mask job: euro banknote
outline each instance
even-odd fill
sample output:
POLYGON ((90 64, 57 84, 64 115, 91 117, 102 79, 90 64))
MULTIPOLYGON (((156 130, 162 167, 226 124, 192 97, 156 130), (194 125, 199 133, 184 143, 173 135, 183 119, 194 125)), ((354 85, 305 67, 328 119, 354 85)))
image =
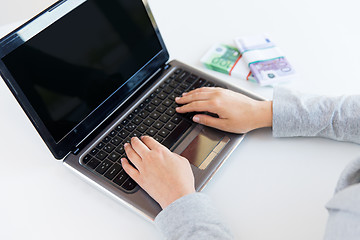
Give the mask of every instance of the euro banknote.
POLYGON ((223 44, 215 44, 205 55, 201 60, 205 67, 209 69, 242 79, 245 79, 254 81, 254 79, 247 64, 245 63, 239 50, 235 47, 223 44))

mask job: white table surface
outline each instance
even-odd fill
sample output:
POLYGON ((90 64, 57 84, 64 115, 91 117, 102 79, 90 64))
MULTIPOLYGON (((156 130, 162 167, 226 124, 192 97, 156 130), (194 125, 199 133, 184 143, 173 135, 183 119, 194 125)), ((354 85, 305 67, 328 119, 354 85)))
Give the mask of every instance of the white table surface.
MULTIPOLYGON (((298 80, 284 86, 312 93, 327 94, 348 94, 360 92, 358 69, 360 65, 360 33, 357 26, 360 21, 357 1, 307 0, 297 1, 275 0, 271 1, 261 0, 252 1, 226 0, 149 0, 155 17, 172 58, 185 62, 209 73, 272 99, 272 88, 262 88, 254 84, 207 70, 202 67, 199 60, 212 44, 219 42, 230 43, 237 36, 267 32, 286 54, 298 73, 298 80)), ((252 240, 266 239, 287 240, 313 240, 322 238, 327 218, 327 212, 324 206, 331 197, 339 175, 346 165, 360 155, 359 145, 314 138, 273 139, 270 128, 251 132, 215 176, 204 191, 212 198, 237 239, 252 240)), ((0 239, 159 239, 160 235, 152 224, 83 181, 54 159, 4 83, 0 81, 0 223, 0 239)), ((0 31, 2 35, 54 1, 15 0, 11 1, 0 0, 0 31)))

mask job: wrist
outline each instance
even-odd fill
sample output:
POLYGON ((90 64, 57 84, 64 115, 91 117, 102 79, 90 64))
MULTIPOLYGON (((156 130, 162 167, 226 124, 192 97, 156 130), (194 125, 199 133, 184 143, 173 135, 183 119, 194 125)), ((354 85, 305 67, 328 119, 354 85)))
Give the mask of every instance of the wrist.
POLYGON ((185 192, 172 194, 167 196, 167 198, 160 202, 159 203, 162 209, 164 209, 168 207, 171 204, 177 200, 190 194, 195 193, 195 189, 193 189, 185 192))
POLYGON ((259 103, 258 101, 257 112, 256 110, 257 114, 256 119, 257 119, 256 128, 272 127, 273 112, 272 101, 260 101, 259 103))

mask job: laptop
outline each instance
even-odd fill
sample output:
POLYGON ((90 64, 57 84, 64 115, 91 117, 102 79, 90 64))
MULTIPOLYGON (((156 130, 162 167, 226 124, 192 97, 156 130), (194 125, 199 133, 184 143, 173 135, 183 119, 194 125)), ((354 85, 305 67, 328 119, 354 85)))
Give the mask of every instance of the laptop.
POLYGON ((195 178, 196 190, 201 191, 219 168, 243 139, 244 135, 227 133, 194 123, 191 119, 194 113, 178 114, 175 110, 175 98, 185 92, 205 86, 226 88, 242 93, 255 99, 262 100, 259 96, 235 87, 175 60, 169 62, 169 55, 147 3, 140 0, 68 0, 59 1, 0 40, 0 72, 3 79, 51 152, 56 159, 63 161, 64 165, 103 191, 149 219, 154 219, 161 210, 160 206, 126 174, 121 165, 120 159, 126 156, 123 145, 133 137, 145 135, 151 136, 171 150, 187 158, 190 162, 195 178))

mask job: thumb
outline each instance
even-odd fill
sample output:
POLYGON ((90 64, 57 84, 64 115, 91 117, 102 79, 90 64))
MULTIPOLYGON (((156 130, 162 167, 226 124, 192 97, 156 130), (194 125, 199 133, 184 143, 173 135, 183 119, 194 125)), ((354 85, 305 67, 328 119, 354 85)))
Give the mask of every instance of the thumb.
POLYGON ((208 115, 202 114, 198 114, 193 117, 193 121, 200 124, 215 128, 220 129, 224 129, 223 125, 225 120, 220 118, 216 118, 208 115))

